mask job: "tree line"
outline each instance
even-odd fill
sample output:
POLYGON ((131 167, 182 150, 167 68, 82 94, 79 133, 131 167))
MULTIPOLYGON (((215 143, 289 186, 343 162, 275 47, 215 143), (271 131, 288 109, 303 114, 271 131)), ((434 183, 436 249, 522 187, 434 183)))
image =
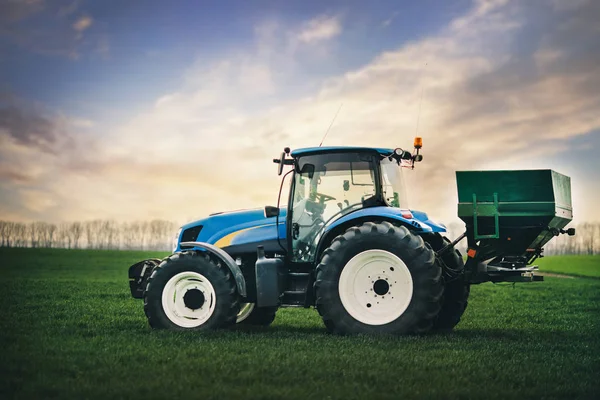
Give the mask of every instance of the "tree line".
MULTIPOLYGON (((36 247, 76 249, 80 248, 95 249, 146 250, 171 251, 177 224, 170 221, 160 220, 125 222, 118 222, 110 220, 94 220, 82 222, 67 222, 58 224, 42 222, 25 223, 5 221, 0 221, 0 247, 36 247)), ((600 223, 583 223, 575 226, 576 230, 576 236, 561 235, 552 239, 545 247, 544 255, 583 254, 600 254, 600 223)), ((464 230, 464 225, 453 223, 448 226, 448 237, 452 239, 458 237, 464 230)), ((464 255, 466 240, 462 240, 457 247, 464 255)))
POLYGON ((125 222, 118 222, 110 220, 94 220, 82 222, 66 222, 57 224, 44 222, 34 222, 26 223, 6 221, 0 221, 0 247, 32 247, 78 249, 78 248, 93 249, 148 250, 172 250, 172 245, 177 225, 170 221, 160 220, 125 222))

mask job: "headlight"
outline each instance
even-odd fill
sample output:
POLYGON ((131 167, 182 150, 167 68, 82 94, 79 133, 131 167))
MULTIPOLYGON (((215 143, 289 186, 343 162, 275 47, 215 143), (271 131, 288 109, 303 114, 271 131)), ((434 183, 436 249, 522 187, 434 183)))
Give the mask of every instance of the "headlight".
POLYGON ((173 239, 172 246, 173 250, 171 251, 174 252, 176 251, 179 240, 180 235, 182 230, 180 227, 173 239))

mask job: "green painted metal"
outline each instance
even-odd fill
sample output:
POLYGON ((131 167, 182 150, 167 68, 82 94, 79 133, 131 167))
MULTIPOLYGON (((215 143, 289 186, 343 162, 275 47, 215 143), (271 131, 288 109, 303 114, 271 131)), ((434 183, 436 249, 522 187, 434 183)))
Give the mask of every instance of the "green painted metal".
MULTIPOLYGON (((498 201, 498 197, 497 192, 493 194, 494 201, 493 205, 493 209, 491 212, 494 218, 494 234, 484 235, 479 234, 478 227, 478 215, 479 215, 477 198, 476 193, 473 193, 473 216, 474 236, 475 240, 492 238, 495 239, 499 238, 499 222, 498 201)), ((484 214, 487 215, 488 213, 484 214)))
POLYGON ((491 254, 502 254, 521 255, 532 249, 539 249, 553 237, 553 230, 565 227, 572 219, 572 208, 570 178, 552 170, 507 170, 503 171, 456 171, 458 198, 458 215, 472 232, 472 238, 488 249, 491 254))

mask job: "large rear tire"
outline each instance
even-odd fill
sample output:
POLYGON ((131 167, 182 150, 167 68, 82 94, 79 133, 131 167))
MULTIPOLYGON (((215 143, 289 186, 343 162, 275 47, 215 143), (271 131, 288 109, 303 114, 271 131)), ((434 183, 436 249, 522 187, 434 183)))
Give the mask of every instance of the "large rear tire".
MULTIPOLYGON (((468 305, 468 298, 470 294, 470 284, 467 282, 464 271, 464 262, 461 254, 456 248, 445 252, 441 257, 443 262, 451 270, 451 273, 444 273, 444 293, 441 310, 434 322, 433 327, 433 331, 444 332, 450 332, 460 321, 468 305)), ((451 242, 449 239, 438 234, 434 234, 427 240, 436 252, 451 242)))
POLYGON ((222 328, 234 325, 239 309, 239 304, 235 281, 228 268, 217 261, 213 261, 208 255, 194 251, 188 251, 171 255, 155 268, 148 281, 144 296, 144 310, 151 327, 159 329, 188 330, 202 330, 222 328))
POLYGON ((270 325, 274 321, 278 307, 262 307, 260 308, 256 307, 254 303, 244 303, 240 308, 236 321, 238 325, 255 326, 261 326, 265 327, 270 325))
POLYGON ((393 334, 421 333, 430 330, 438 313, 443 291, 441 276, 442 271, 430 246, 423 241, 421 237, 413 234, 405 227, 395 226, 388 222, 368 222, 359 226, 349 228, 341 235, 335 238, 323 253, 317 272, 315 284, 316 306, 328 330, 333 333, 342 334, 374 333, 393 334))

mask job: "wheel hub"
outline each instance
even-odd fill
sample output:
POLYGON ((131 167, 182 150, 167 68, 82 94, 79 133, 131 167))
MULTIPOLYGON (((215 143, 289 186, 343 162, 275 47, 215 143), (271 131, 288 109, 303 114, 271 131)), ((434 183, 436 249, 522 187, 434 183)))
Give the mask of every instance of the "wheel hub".
POLYGON ((205 297, 201 290, 194 288, 187 291, 183 297, 183 301, 185 306, 190 309, 194 310, 202 308, 202 307, 205 302, 205 297))
POLYGON ((373 291, 378 295, 382 296, 388 293, 389 291, 389 285, 388 281, 383 279, 379 279, 373 283, 373 291))

